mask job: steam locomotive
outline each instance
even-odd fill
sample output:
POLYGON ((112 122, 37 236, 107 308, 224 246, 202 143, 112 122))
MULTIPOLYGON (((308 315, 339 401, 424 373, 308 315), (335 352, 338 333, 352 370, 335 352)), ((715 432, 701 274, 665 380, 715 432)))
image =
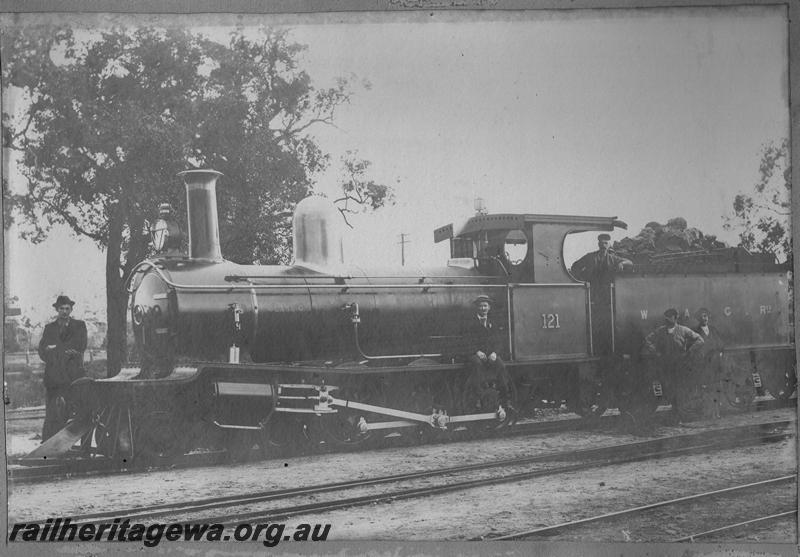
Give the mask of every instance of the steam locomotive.
POLYGON ((773 261, 738 257, 667 268, 643 264, 617 277, 607 296, 592 297, 590 284, 574 279, 563 261, 563 244, 569 234, 627 227, 614 217, 519 214, 477 214, 458 227, 450 224, 434 231, 434 242, 449 241, 451 257, 445 266, 415 271, 406 268, 366 269, 344 263, 338 211, 325 198, 311 197, 298 204, 293 219, 293 266, 238 265, 222 258, 218 230, 215 170, 183 171, 188 217, 188 254, 181 249, 185 238, 166 210, 152 230, 157 256, 139 263, 129 279, 131 321, 140 362, 108 380, 81 379, 72 387, 81 412, 65 429, 30 456, 56 455, 83 438, 85 450, 117 458, 174 455, 191 448, 213 445, 276 448, 310 438, 354 446, 376 437, 403 433, 418 437, 444 430, 501 428, 541 405, 563 405, 583 416, 599 415, 628 395, 657 400, 658 390, 625 395, 624 374, 638 367, 642 338, 659 324, 662 309, 678 306, 686 320, 700 305, 710 308, 727 343, 726 389, 733 404, 747 404, 759 386, 783 398, 794 390, 794 361, 787 270, 773 261), (472 299, 487 295, 494 301, 493 319, 501 324, 506 364, 512 380, 510 401, 477 411, 464 404, 466 372, 460 325, 473 314, 472 299))

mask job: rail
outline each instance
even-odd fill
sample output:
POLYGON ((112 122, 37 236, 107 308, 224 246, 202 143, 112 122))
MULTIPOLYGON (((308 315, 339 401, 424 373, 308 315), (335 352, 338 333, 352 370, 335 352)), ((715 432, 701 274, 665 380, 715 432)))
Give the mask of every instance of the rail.
MULTIPOLYGON (((523 539, 534 536, 550 535, 555 532, 588 524, 630 515, 653 509, 685 502, 691 502, 722 494, 726 494, 774 484, 790 483, 796 480, 796 475, 789 475, 745 484, 662 501, 580 519, 534 529, 493 538, 493 541, 512 540, 523 539)), ((686 541, 695 536, 690 536, 676 541, 686 541)))

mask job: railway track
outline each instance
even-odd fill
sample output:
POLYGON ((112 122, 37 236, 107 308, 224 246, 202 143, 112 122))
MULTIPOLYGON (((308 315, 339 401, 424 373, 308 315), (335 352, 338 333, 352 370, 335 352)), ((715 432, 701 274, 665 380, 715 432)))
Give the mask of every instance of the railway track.
POLYGON ((575 451, 559 451, 520 458, 494 460, 480 463, 298 488, 237 495, 176 503, 121 509, 70 517, 73 523, 86 523, 112 519, 147 520, 168 517, 173 521, 200 520, 207 523, 230 524, 234 523, 275 521, 303 514, 317 514, 339 509, 405 499, 413 499, 497 484, 508 483, 607 466, 735 448, 783 440, 793 435, 794 421, 788 420, 742 427, 730 428, 575 451))
MULTIPOLYGON (((9 459, 7 469, 8 482, 17 484, 50 481, 72 478, 134 473, 151 470, 221 465, 230 462, 231 455, 224 451, 202 451, 160 461, 147 461, 142 463, 98 457, 88 458, 77 453, 60 459, 34 460, 22 457, 9 459)), ((466 436, 521 436, 546 434, 588 429, 635 429, 636 425, 627 421, 625 416, 608 413, 600 418, 562 418, 550 421, 523 421, 505 429, 494 432, 470 433, 461 431, 447 432, 434 432, 431 442, 445 442, 462 439, 466 436)), ((780 401, 770 399, 756 402, 753 407, 757 411, 776 409, 786 405, 780 401)), ((664 425, 672 418, 667 406, 655 414, 651 425, 664 425)), ((358 447, 340 447, 318 445, 313 452, 338 451, 355 451, 358 447)), ((263 459, 265 455, 252 451, 245 456, 239 455, 242 460, 263 459)), ((387 439, 387 444, 408 442, 407 438, 387 439)), ((371 446, 364 449, 373 449, 379 447, 371 446)))
POLYGON ((44 408, 36 407, 37 408, 15 409, 6 411, 6 421, 35 420, 43 420, 45 416, 45 412, 44 408))
MULTIPOLYGON (((148 470, 186 468, 199 466, 220 465, 229 461, 229 455, 224 451, 214 451, 194 454, 188 454, 161 465, 150 462, 140 465, 125 462, 121 463, 105 458, 89 458, 81 457, 44 461, 22 458, 10 459, 7 470, 9 482, 15 484, 50 481, 98 475, 127 474, 148 470)), ((614 428, 621 418, 617 415, 608 415, 599 420, 588 422, 580 418, 566 418, 543 422, 529 422, 519 423, 497 433, 498 436, 526 436, 573 431, 588 427, 614 428)), ((451 438, 440 436, 439 442, 457 439, 467 434, 459 431, 453 433, 451 438)), ((354 451, 355 447, 341 447, 340 451, 354 451)), ((258 458, 253 453, 252 458, 258 458)))
POLYGON ((796 475, 788 475, 657 502, 557 524, 491 538, 494 541, 558 539, 563 540, 579 539, 584 541, 591 540, 594 536, 607 541, 611 539, 600 532, 622 532, 624 537, 621 541, 662 541, 681 542, 692 541, 723 532, 729 532, 756 524, 797 515, 794 499, 796 488, 790 490, 786 487, 796 484, 796 475), (688 529, 689 533, 676 537, 671 533, 678 529, 688 530, 682 518, 698 514, 697 507, 713 505, 716 527, 699 531, 695 525, 688 529), (753 492, 778 502, 772 511, 766 512, 753 503, 753 492), (670 512, 658 514, 657 520, 653 518, 653 511, 668 507, 670 512), (735 507, 735 519, 730 519, 726 510, 735 507), (786 500, 787 491, 790 495, 788 504, 779 500, 782 494, 786 500), (741 520, 742 515, 754 517, 747 520, 741 520), (637 533, 643 530, 648 530, 645 536, 637 533), (593 531, 587 535, 587 526, 593 531))
POLYGON ((778 513, 758 516, 749 520, 737 522, 693 534, 673 540, 675 542, 685 542, 689 541, 693 542, 701 539, 704 541, 719 534, 732 532, 739 533, 747 532, 755 526, 760 527, 781 521, 788 524, 792 528, 796 527, 798 512, 797 508, 778 512, 778 513))

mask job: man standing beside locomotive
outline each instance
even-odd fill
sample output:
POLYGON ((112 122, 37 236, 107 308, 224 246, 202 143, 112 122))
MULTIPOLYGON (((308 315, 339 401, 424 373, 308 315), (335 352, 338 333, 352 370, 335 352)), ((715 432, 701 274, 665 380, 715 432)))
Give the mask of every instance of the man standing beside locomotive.
POLYGON ((631 261, 617 255, 610 247, 611 236, 604 233, 598 236, 598 251, 588 253, 576 261, 571 268, 571 273, 580 280, 588 282, 592 285, 592 300, 609 299, 610 285, 613 281, 615 273, 633 265, 631 261))
POLYGON ((467 411, 477 410, 486 411, 497 410, 486 406, 497 406, 493 403, 498 403, 508 410, 510 381, 504 362, 498 354, 501 350, 503 345, 498 328, 489 316, 492 301, 488 296, 481 295, 474 302, 476 312, 467 322, 463 335, 469 344, 470 353, 467 364, 469 373, 465 386, 464 403, 467 411), (496 390, 498 401, 490 400, 496 390))
POLYGON ((660 355, 661 378, 678 420, 683 421, 683 415, 679 407, 685 393, 692 383, 692 378, 685 377, 683 372, 689 365, 689 358, 704 344, 704 340, 699 334, 687 327, 678 324, 678 311, 673 308, 665 310, 664 315, 666 323, 649 334, 645 340, 647 351, 660 355))
POLYGON ((44 384, 46 392, 46 411, 42 437, 42 442, 53 436, 66 424, 68 416, 69 387, 72 382, 84 375, 83 364, 83 354, 87 345, 87 331, 84 321, 71 318, 74 302, 68 296, 59 295, 53 306, 59 312, 56 320, 45 325, 38 349, 39 356, 45 363, 44 384))
POLYGON ((612 326, 610 307, 611 301, 610 288, 616 272, 633 265, 631 261, 615 254, 610 247, 611 236, 604 233, 598 236, 598 251, 588 253, 576 261, 570 269, 572 274, 579 280, 590 283, 593 324, 593 334, 596 353, 603 354, 609 353, 611 349, 610 331, 612 326))
POLYGON ((705 394, 709 395, 712 399, 708 401, 708 408, 713 418, 719 418, 722 394, 721 381, 722 381, 721 372, 722 367, 721 360, 724 344, 723 340, 719 332, 710 322, 710 311, 703 306, 695 313, 699 323, 693 330, 703 339, 702 352, 699 364, 701 368, 698 373, 701 384, 705 394))

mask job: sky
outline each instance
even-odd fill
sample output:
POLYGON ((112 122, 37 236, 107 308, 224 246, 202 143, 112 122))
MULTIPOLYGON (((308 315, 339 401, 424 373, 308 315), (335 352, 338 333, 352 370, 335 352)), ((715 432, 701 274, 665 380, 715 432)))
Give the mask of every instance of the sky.
MULTIPOLYGON (((753 188, 763 145, 788 137, 788 35, 785 9, 767 6, 759 8, 580 10, 561 12, 434 12, 276 16, 70 16, 75 25, 96 28, 113 23, 183 25, 222 39, 233 24, 289 26, 293 39, 308 46, 300 61, 318 88, 332 85, 337 76, 354 75, 372 84, 368 89, 358 88, 350 104, 337 110, 335 127, 318 127, 313 133, 335 163, 349 150, 372 162, 371 178, 394 187, 397 204, 351 220, 355 226, 345 241, 345 258, 364 267, 400 264, 400 233, 407 234, 407 265, 442 265, 448 257, 446 242, 433 246, 433 228, 471 216, 475 197, 484 198, 490 212, 616 216, 630 225, 628 231, 615 231, 614 239, 635 235, 647 223, 682 216, 693 226, 735 244, 736 233, 723 231, 723 216, 731 214, 734 195, 753 188)), ((7 293, 20 296, 22 308, 47 318, 56 295, 63 292, 77 300, 76 314, 104 307, 104 257, 90 241, 77 241, 65 229, 36 247, 6 235, 7 293)), ((567 263, 595 247, 594 235, 586 235, 566 245, 567 263)), ((335 195, 337 164, 318 178, 317 191, 335 195)), ((48 21, 44 15, 14 24, 48 21)), ((217 195, 225 195, 223 178, 217 195)))

